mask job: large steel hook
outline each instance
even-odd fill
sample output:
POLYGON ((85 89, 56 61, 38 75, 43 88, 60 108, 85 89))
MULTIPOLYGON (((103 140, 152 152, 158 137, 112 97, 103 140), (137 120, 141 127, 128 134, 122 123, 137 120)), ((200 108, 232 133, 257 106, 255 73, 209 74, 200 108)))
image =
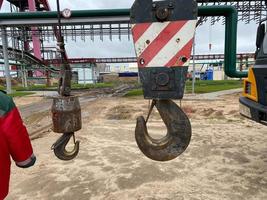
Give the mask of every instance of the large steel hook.
POLYGON ((75 136, 73 132, 71 133, 65 133, 53 144, 51 148, 54 152, 54 153, 60 160, 64 160, 66 161, 74 159, 78 154, 79 152, 79 141, 75 141, 75 136), (67 144, 68 144, 71 137, 73 137, 75 147, 74 145, 74 147, 72 151, 67 151, 66 148, 67 144))
POLYGON ((136 141, 140 149, 144 154, 144 155, 153 160, 160 161, 168 161, 173 159, 177 157, 185 151, 189 144, 191 139, 191 125, 189 119, 179 106, 176 105, 173 101, 169 100, 153 100, 149 112, 147 119, 145 120, 143 116, 138 117, 135 131, 135 135, 136 141), (160 139, 155 139, 151 137, 148 133, 147 128, 147 122, 154 106, 156 106, 163 121, 167 128, 167 135, 160 139))

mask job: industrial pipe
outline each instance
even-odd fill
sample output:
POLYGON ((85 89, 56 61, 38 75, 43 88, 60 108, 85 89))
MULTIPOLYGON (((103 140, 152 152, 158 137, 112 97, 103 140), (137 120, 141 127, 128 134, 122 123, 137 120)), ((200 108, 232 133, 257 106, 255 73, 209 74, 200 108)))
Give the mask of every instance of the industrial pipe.
POLYGON ((246 77, 248 76, 248 72, 243 72, 237 71, 236 66, 237 43, 237 32, 238 14, 237 10, 232 6, 202 6, 198 8, 198 16, 223 16, 226 18, 225 27, 225 55, 224 66, 225 74, 230 77, 235 78, 239 78, 246 77))
MULTIPOLYGON (((199 6, 198 9, 198 16, 223 16, 226 18, 225 35, 225 60, 224 62, 226 75, 230 77, 234 77, 238 78, 247 77, 247 72, 243 72, 237 71, 236 66, 236 55, 237 47, 236 49, 237 39, 237 31, 238 13, 236 9, 232 6, 199 6)), ((129 17, 130 21, 130 9, 107 9, 105 10, 88 10, 72 11, 72 18, 77 18, 81 17, 96 18, 121 17, 129 17)), ((57 18, 57 12, 37 12, 33 13, 0 13, 0 22, 6 20, 16 20, 20 21, 27 20, 33 20, 34 18, 43 19, 53 19, 57 18)))
MULTIPOLYGON (((102 10, 76 10, 72 11, 71 18, 88 17, 111 17, 116 16, 114 17, 125 16, 130 16, 130 9, 104 9, 102 10)), ((57 12, 55 11, 49 11, 47 12, 30 12, 10 13, 0 13, 0 21, 2 20, 15 19, 22 20, 38 18, 45 19, 52 18, 56 19, 57 17, 57 12)))

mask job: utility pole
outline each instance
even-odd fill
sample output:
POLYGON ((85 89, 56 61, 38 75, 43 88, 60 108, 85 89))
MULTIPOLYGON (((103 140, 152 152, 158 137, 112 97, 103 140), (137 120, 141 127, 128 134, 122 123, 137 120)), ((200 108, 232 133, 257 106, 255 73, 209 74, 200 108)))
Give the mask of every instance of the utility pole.
POLYGON ((4 62, 5 69, 6 83, 6 90, 7 94, 11 94, 12 93, 11 82, 11 78, 9 66, 8 51, 8 44, 6 28, 5 27, 1 27, 2 44, 3 48, 4 62))
POLYGON ((192 94, 195 94, 195 81, 196 79, 195 74, 196 70, 195 63, 195 38, 194 36, 193 45, 193 69, 192 84, 192 94))
POLYGON ((87 66, 83 65, 83 75, 84 83, 84 87, 86 84, 86 78, 85 67, 87 66))

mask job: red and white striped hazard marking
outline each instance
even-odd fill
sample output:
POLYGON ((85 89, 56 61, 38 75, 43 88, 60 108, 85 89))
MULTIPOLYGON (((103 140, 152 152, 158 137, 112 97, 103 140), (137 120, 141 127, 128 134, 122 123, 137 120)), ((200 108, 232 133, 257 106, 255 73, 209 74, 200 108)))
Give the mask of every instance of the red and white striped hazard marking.
POLYGON ((159 23, 160 22, 150 23, 132 24, 132 31, 135 48, 138 59, 138 63, 139 67, 161 67, 188 66, 189 64, 195 31, 196 25, 197 20, 188 20, 184 21, 178 21, 159 23))

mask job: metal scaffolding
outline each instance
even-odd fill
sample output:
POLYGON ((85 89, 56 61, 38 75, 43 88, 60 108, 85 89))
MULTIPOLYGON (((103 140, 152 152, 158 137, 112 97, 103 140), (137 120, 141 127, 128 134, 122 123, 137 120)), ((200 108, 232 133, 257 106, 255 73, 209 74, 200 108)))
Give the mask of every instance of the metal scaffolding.
MULTIPOLYGON (((86 41, 86 38, 94 42, 96 36, 103 42, 104 36, 108 36, 111 41, 115 38, 121 40, 124 35, 129 41, 131 38, 131 29, 129 23, 122 23, 114 24, 110 23, 108 24, 102 24, 80 25, 62 26, 62 33, 66 41, 72 41, 76 42, 77 40, 86 41)), ((54 31, 54 26, 39 26, 37 31, 33 32, 29 29, 24 26, 18 26, 14 27, 7 27, 7 34, 9 38, 13 38, 12 41, 19 40, 29 40, 33 36, 38 36, 41 40, 41 41, 50 43, 56 41, 56 37, 54 31)))
MULTIPOLYGON (((266 17, 266 10, 267 8, 265 4, 266 1, 254 0, 197 0, 199 6, 218 5, 228 5, 233 6, 238 10, 239 16, 239 21, 244 21, 242 22, 248 23, 252 21, 254 21, 258 24, 260 22, 262 18, 266 17)), ((224 24, 224 19, 220 17, 212 17, 211 22, 212 25, 221 20, 222 20, 224 24)), ((206 19, 205 18, 204 22, 208 20, 206 19)))
MULTIPOLYGON (((4 27, 6 37, 11 40, 12 48, 7 48, 7 55, 10 60, 15 60, 20 63, 38 68, 42 68, 53 71, 47 64, 49 62, 43 62, 43 59, 53 60, 58 59, 58 52, 50 49, 45 48, 44 44, 57 41, 57 12, 17 12, 21 11, 33 10, 38 11, 49 11, 50 9, 47 0, 40 0, 34 5, 27 5, 35 0, 30 1, 26 0, 21 1, 13 0, 9 0, 13 13, 0 13, 0 26, 4 27), (36 45, 33 49, 29 49, 29 43, 35 43, 36 45), (38 52, 42 53, 40 57, 38 52)), ((107 38, 110 40, 119 39, 131 39, 130 9, 114 9, 109 10, 74 11, 69 19, 62 18, 62 33, 66 41, 84 41, 89 40, 93 41, 97 39, 103 40, 107 38)), ((211 1, 207 0, 197 0, 200 9, 200 13, 208 7, 222 5, 230 5, 235 7, 238 11, 238 20, 248 23, 252 21, 259 22, 262 18, 266 17, 266 8, 265 1, 239 0, 215 0, 211 1)), ((211 23, 214 24, 221 20, 225 24, 225 18, 218 14, 218 16, 208 15, 212 18, 211 23)), ((96 62, 110 62, 108 63, 120 62, 121 59, 103 58, 105 59, 96 59, 96 62)), ((207 22, 207 16, 201 16, 202 23, 207 22)), ((133 61, 133 58, 125 58, 121 60, 125 62, 133 61)), ((0 56, 4 57, 3 48, 0 47, 0 56)))
MULTIPOLYGON (((71 64, 75 64, 94 63, 104 64, 117 63, 133 63, 137 62, 137 58, 135 57, 120 57, 115 58, 69 58, 68 61, 71 64)), ((225 56, 224 54, 198 54, 200 55, 195 55, 195 60, 199 60, 197 61, 204 60, 224 60, 225 56)), ((238 53, 236 57, 237 60, 249 59, 253 59, 255 58, 255 54, 253 53, 238 53)), ((45 61, 49 66, 49 64, 56 65, 61 64, 61 63, 60 59, 48 59, 45 61)), ((192 55, 191 58, 192 60, 192 55)))

